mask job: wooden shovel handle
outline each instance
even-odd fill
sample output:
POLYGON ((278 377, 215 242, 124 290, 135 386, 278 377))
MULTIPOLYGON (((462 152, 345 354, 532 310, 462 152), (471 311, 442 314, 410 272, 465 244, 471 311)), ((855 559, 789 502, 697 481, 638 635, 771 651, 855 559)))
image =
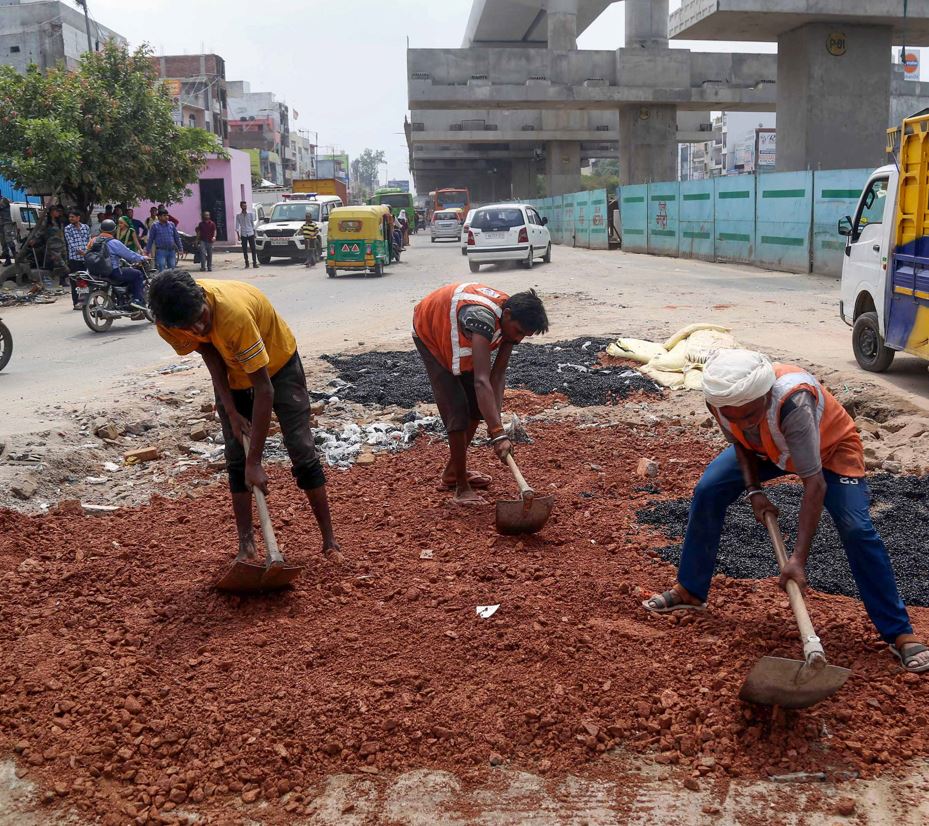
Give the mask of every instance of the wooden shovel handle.
POLYGON ((521 497, 525 499, 533 496, 535 492, 528 484, 523 476, 512 455, 512 453, 508 453, 506 457, 506 462, 515 479, 519 489, 521 497))
MULTIPOLYGON (((785 584, 791 607, 793 611, 804 647, 804 652, 808 660, 812 657, 821 658, 825 663, 825 654, 808 613, 802 593, 797 583, 789 578, 785 584)), ((769 511, 764 514, 766 528, 773 543, 779 569, 783 570, 788 561, 787 551, 775 516, 769 511)))
MULTIPOLYGON (((259 488, 251 488, 255 499, 262 533, 268 556, 272 562, 279 562, 283 561, 275 536, 264 493, 259 488)), ((246 456, 249 451, 249 438, 243 433, 242 441, 246 456)))

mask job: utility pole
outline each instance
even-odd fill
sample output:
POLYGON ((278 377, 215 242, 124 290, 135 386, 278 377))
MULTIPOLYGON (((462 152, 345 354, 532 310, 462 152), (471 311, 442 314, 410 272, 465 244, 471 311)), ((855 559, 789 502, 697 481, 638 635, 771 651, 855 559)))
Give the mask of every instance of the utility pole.
POLYGON ((89 53, 94 51, 92 42, 88 9, 87 0, 75 0, 76 4, 83 9, 85 18, 85 24, 88 49, 89 53))

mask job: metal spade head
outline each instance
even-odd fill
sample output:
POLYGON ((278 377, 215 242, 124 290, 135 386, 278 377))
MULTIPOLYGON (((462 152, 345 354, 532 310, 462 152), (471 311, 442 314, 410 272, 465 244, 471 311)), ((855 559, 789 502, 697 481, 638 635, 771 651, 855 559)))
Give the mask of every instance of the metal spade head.
POLYGON ((798 709, 810 707, 832 695, 844 685, 851 672, 847 669, 826 664, 817 668, 803 660, 765 656, 757 662, 743 684, 739 696, 742 701, 762 705, 775 705, 790 709, 798 709))
POLYGON ((550 495, 544 496, 533 496, 517 500, 501 500, 496 502, 496 528, 499 533, 507 535, 534 533, 542 529, 550 517, 554 506, 554 497, 550 495))
POLYGON ((299 574, 303 570, 303 566, 292 566, 281 564, 266 565, 254 562, 236 560, 215 585, 217 590, 236 593, 252 593, 283 588, 290 584, 299 574))

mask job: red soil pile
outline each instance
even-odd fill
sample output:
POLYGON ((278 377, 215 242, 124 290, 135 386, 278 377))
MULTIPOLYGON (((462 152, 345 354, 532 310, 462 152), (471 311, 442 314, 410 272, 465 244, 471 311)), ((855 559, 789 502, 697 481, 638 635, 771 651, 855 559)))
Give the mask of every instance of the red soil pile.
POLYGON ((558 403, 569 404, 568 397, 561 393, 537 394, 529 390, 507 388, 504 392, 505 408, 507 412, 514 413, 524 417, 538 414, 553 407, 558 403))
MULTIPOLYGON (((635 523, 635 511, 653 497, 633 471, 641 455, 659 461, 662 496, 686 496, 714 450, 704 434, 688 437, 625 427, 576 429, 561 424, 532 427, 535 443, 519 450, 520 465, 535 488, 557 494, 557 513, 536 538, 503 538, 494 533, 492 509, 456 509, 434 488, 446 447, 424 442, 407 452, 329 476, 337 530, 353 569, 336 569, 321 562, 313 519, 285 469, 273 468, 270 504, 283 550, 309 567, 293 591, 259 598, 224 597, 208 587, 233 553, 234 533, 226 490, 219 484, 190 501, 155 500, 145 507, 108 516, 0 514, 0 747, 53 797, 56 793, 99 823, 169 816, 178 805, 214 813, 292 792, 261 819, 302 815, 311 785, 329 773, 438 767, 476 778, 500 760, 530 771, 556 774, 596 769, 596 757, 615 747, 650 754, 693 775, 744 777, 801 770, 871 774, 929 752, 926 723, 929 682, 902 672, 878 643, 859 603, 847 598, 812 596, 810 610, 833 662, 854 669, 842 692, 812 710, 776 716, 741 705, 736 693, 753 663, 764 654, 797 657, 800 648, 785 599, 773 582, 717 580, 707 615, 680 620, 649 615, 638 606, 643 597, 672 583, 673 570, 647 553, 650 546, 667 542, 635 523), (489 620, 476 617, 475 606, 501 604, 489 620)), ((487 450, 476 454, 476 468, 495 474, 494 494, 512 499, 516 487, 487 450)), ((913 619, 926 630, 929 612, 916 608, 913 619)))

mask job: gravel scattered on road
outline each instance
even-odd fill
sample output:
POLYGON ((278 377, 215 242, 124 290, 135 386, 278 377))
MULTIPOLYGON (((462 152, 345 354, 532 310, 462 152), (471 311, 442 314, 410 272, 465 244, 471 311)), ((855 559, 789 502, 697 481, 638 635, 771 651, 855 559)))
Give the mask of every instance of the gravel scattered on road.
MULTIPOLYGON (((525 389, 541 395, 560 392, 575 406, 589 406, 607 404, 635 393, 643 393, 659 396, 663 391, 656 383, 631 368, 620 366, 602 366, 597 361, 598 353, 604 350, 610 338, 580 338, 546 344, 523 344, 515 348, 507 372, 507 384, 509 388, 525 389)), ((412 349, 407 351, 378 351, 344 355, 325 355, 321 357, 336 368, 340 381, 349 383, 336 391, 338 397, 361 403, 410 407, 433 400, 433 394, 419 355, 412 349)))
MULTIPOLYGON (((910 605, 929 606, 929 511, 929 479, 909 476, 898 476, 882 473, 868 478, 872 494, 872 518, 889 551, 897 577, 898 586, 905 602, 910 605)), ((717 562, 717 572, 736 578, 756 579, 775 576, 777 567, 766 529, 756 522, 750 508, 738 501, 728 510, 717 562)), ((813 588, 828 593, 858 597, 858 592, 832 518, 824 511, 808 562, 808 579, 813 588)), ((669 538, 684 537, 690 504, 689 498, 657 502, 638 512, 640 522, 661 527, 669 538)), ((768 496, 780 511, 780 525, 785 534, 797 526, 803 486, 787 482, 767 489, 768 496)), ((676 565, 680 562, 681 544, 671 544, 657 549, 662 558, 676 565)))

